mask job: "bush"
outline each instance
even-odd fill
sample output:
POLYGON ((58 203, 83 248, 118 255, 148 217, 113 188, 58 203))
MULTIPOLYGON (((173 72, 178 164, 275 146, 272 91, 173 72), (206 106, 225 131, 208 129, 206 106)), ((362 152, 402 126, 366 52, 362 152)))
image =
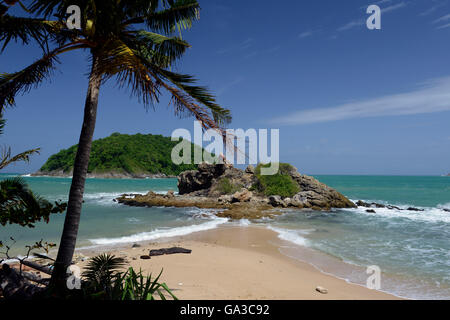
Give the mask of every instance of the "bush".
POLYGON ((238 184, 233 184, 230 180, 229 178, 222 178, 218 183, 218 191, 223 194, 232 194, 238 191, 242 188, 242 185, 238 184))
POLYGON ((280 163, 278 172, 274 175, 261 175, 261 167, 267 167, 271 164, 260 164, 256 167, 255 171, 255 175, 258 180, 256 184, 251 188, 267 196, 274 195, 278 195, 284 197, 292 197, 301 190, 298 185, 292 178, 289 174, 294 168, 290 164, 284 163, 280 163))
POLYGON ((111 255, 104 254, 92 258, 83 274, 83 298, 88 299, 115 300, 154 300, 158 298, 162 300, 169 298, 178 299, 165 284, 159 282, 162 270, 156 278, 152 279, 151 274, 145 277, 141 270, 137 273, 131 266, 125 273, 117 271, 124 265, 124 260, 111 255))

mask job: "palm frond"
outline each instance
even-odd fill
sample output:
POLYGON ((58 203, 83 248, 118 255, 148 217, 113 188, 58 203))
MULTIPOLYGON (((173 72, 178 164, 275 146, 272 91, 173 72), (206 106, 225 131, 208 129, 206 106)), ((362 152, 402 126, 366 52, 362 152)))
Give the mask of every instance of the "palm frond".
POLYGON ((29 91, 34 87, 37 87, 41 82, 50 77, 55 65, 58 61, 56 55, 46 54, 43 57, 21 71, 13 73, 6 73, 0 74, 0 112, 2 112, 5 107, 15 105, 15 96, 20 93, 25 93, 29 91))
POLYGON ((6 48, 10 41, 21 41, 24 45, 29 44, 31 40, 35 40, 43 50, 48 51, 48 40, 57 37, 59 32, 64 29, 65 25, 61 22, 57 21, 52 21, 41 19, 21 17, 17 17, 8 15, 0 16, 0 42, 3 42, 2 51, 6 48))
POLYGON ((122 258, 107 254, 101 254, 90 259, 82 275, 83 277, 88 283, 92 290, 96 291, 101 290, 107 291, 108 295, 109 294, 114 281, 116 277, 120 277, 120 273, 117 271, 124 266, 125 260, 122 258))
POLYGON ((216 122, 220 125, 225 125, 230 123, 232 119, 231 114, 229 110, 224 108, 217 104, 215 96, 210 93, 207 88, 200 86, 193 86, 192 83, 194 83, 198 80, 189 75, 175 73, 167 70, 160 69, 159 72, 168 80, 186 93, 193 98, 198 102, 204 105, 210 109, 216 122))
POLYGON ((1 153, 2 153, 0 161, 0 170, 13 163, 20 161, 29 162, 29 159, 31 155, 35 154, 39 154, 40 148, 32 149, 18 154, 14 156, 11 156, 11 148, 3 148, 1 153))
POLYGON ((53 205, 48 201, 34 194, 22 178, 18 177, 0 181, 0 225, 6 225, 7 223, 16 224, 32 228, 36 222, 43 220, 48 223, 50 214, 63 212, 66 208, 66 204, 57 202, 53 205))
POLYGON ((19 72, 11 73, 4 73, 0 74, 0 114, 4 108, 15 105, 15 98, 18 93, 28 93, 31 89, 36 87, 51 76, 52 72, 59 61, 57 56, 65 52, 82 48, 89 48, 91 45, 88 41, 81 40, 69 43, 43 55, 43 57, 19 72))
POLYGON ((163 68, 169 67, 185 53, 187 49, 191 47, 187 42, 178 37, 170 37, 156 33, 150 32, 143 30, 130 32, 129 36, 123 38, 122 40, 131 48, 139 51, 152 59, 153 63, 163 68))
POLYGON ((127 24, 135 24, 144 23, 152 30, 158 32, 163 32, 166 34, 170 34, 177 30, 179 31, 191 28, 193 22, 199 19, 199 13, 200 7, 197 0, 179 0, 175 1, 169 0, 161 1, 163 5, 163 9, 158 11, 154 1, 150 1, 150 5, 147 9, 140 7, 140 10, 136 10, 137 6, 130 13, 130 19, 124 23, 127 24))

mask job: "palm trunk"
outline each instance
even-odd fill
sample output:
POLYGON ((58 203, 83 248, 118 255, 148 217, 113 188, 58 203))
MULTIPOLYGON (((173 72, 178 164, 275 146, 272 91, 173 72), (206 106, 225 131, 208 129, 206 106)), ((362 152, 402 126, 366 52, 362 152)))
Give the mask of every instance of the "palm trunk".
POLYGON ((58 291, 66 289, 67 268, 71 265, 76 243, 81 213, 84 190, 92 143, 96 120, 99 91, 101 83, 101 76, 97 72, 98 57, 93 56, 92 68, 89 80, 89 84, 85 104, 83 125, 81 132, 73 170, 73 174, 64 226, 57 257, 55 262, 51 280, 51 286, 58 291))

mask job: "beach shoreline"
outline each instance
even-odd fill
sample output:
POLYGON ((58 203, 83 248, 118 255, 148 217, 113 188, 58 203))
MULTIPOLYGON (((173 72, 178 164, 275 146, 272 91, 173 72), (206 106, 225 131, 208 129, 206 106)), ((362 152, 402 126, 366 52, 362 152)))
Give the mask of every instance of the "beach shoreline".
MULTIPOLYGON (((281 253, 280 248, 283 244, 279 239, 276 232, 263 227, 249 226, 221 226, 215 229, 192 233, 188 235, 141 242, 133 248, 133 243, 77 249, 77 254, 92 256, 105 252, 127 259, 126 267, 132 266, 136 270, 142 269, 144 273, 158 274, 163 269, 161 280, 167 283, 177 297, 184 300, 220 300, 224 299, 261 300, 270 299, 283 300, 396 300, 401 298, 376 290, 371 290, 361 285, 351 283, 321 271, 309 263, 281 253), (177 254, 152 257, 148 260, 140 259, 140 255, 148 255, 149 250, 172 247, 174 246, 192 249, 192 254, 177 254), (315 289, 319 286, 328 289, 328 294, 320 293, 315 289)), ((76 263, 82 270, 88 259, 83 259, 76 263)))

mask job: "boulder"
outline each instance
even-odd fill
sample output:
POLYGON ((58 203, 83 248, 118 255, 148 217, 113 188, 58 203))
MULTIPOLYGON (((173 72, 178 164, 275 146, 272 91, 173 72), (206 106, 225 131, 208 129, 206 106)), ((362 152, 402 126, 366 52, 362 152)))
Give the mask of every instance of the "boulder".
POLYGON ((233 194, 231 203, 238 202, 245 202, 250 201, 253 195, 252 192, 246 189, 241 190, 233 194))
POLYGON ((245 173, 252 174, 256 173, 255 172, 255 169, 253 165, 248 165, 246 169, 245 168, 245 173))
POLYGON ((282 196, 276 195, 271 195, 273 196, 269 196, 268 201, 269 199, 269 204, 275 207, 287 207, 286 203, 285 203, 281 197, 282 196))
POLYGON ((170 198, 170 199, 175 197, 174 191, 173 190, 169 190, 166 194, 165 196, 166 198, 170 198))

